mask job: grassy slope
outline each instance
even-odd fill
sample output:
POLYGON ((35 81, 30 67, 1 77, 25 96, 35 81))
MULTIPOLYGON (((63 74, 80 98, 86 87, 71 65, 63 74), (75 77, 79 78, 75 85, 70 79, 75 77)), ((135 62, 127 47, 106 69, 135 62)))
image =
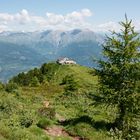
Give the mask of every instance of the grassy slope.
MULTIPOLYGON (((101 120, 108 120, 109 113, 102 108, 90 106, 89 105, 93 100, 88 99, 86 94, 90 91, 95 92, 97 84, 97 77, 90 74, 92 69, 77 65, 71 66, 60 66, 58 70, 55 73, 50 83, 46 82, 38 87, 22 87, 15 93, 11 93, 9 94, 2 91, 0 95, 1 96, 0 101, 0 123, 1 127, 0 132, 0 139, 5 140, 11 140, 15 138, 23 140, 27 137, 29 140, 33 138, 36 140, 48 139, 46 134, 39 128, 37 126, 38 121, 44 118, 37 113, 40 108, 43 108, 44 104, 42 103, 49 100, 51 108, 55 109, 57 114, 61 115, 66 120, 65 124, 58 124, 57 122, 57 118, 52 119, 50 124, 56 124, 61 125, 67 131, 71 134, 76 136, 85 137, 91 140, 105 140, 105 139, 109 140, 109 138, 106 134, 106 130, 101 120), (59 96, 64 94, 63 86, 60 84, 65 76, 73 74, 75 78, 78 82, 79 90, 71 96, 67 95, 65 99, 61 99, 59 96), (21 127, 20 125, 22 116, 26 120, 30 119, 34 122, 32 124, 29 128, 21 127), (7 111, 7 105, 10 109, 7 111), (10 113, 11 117, 9 119, 8 117, 10 113), (95 123, 99 123, 99 126, 95 123), (9 128, 9 122, 11 125, 9 128), (10 131, 11 128, 14 131, 10 131)), ((63 139, 69 139, 68 137, 63 139)))

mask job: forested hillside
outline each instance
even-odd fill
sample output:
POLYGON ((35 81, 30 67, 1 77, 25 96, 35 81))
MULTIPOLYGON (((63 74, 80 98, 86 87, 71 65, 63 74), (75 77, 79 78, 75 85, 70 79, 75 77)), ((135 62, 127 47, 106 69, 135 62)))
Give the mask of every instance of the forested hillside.
POLYGON ((22 140, 28 139, 43 140, 52 138, 59 139, 82 139, 82 138, 94 140, 99 139, 110 139, 107 131, 109 128, 109 123, 112 122, 114 114, 111 113, 111 110, 105 111, 105 108, 97 107, 93 107, 92 104, 94 100, 90 97, 96 92, 97 82, 97 77, 94 70, 89 68, 77 65, 61 65, 54 63, 50 63, 46 64, 43 64, 40 68, 36 68, 26 73, 22 73, 12 78, 8 84, 4 85, 1 84, 0 91, 0 126, 1 124, 0 133, 0 140, 13 140, 16 138, 22 140))

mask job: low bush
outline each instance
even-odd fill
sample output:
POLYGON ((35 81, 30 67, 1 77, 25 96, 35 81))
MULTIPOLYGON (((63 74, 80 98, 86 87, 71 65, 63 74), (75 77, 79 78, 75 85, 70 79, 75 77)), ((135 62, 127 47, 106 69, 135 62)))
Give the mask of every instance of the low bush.
POLYGON ((50 107, 49 108, 43 107, 44 108, 40 108, 38 111, 39 115, 43 117, 46 117, 50 119, 54 119, 55 117, 55 109, 50 107))
POLYGON ((47 127, 52 125, 52 121, 46 118, 43 118, 40 120, 39 121, 37 124, 37 126, 44 129, 47 128, 47 127))
POLYGON ((6 91, 10 93, 11 92, 16 92, 18 89, 19 88, 17 84, 15 83, 11 83, 13 82, 6 84, 5 89, 6 91))

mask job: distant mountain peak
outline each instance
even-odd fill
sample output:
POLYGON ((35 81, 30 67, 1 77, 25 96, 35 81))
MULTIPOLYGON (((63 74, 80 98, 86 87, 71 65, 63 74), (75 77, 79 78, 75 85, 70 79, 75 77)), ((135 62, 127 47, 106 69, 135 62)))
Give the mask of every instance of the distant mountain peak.
POLYGON ((81 32, 83 31, 80 29, 75 29, 71 31, 72 36, 73 35, 76 35, 80 33, 81 32))
POLYGON ((50 30, 31 32, 11 32, 13 31, 0 33, 0 78, 4 81, 15 74, 29 69, 35 66, 39 66, 42 63, 54 60, 60 57, 61 56, 66 56, 66 57, 74 59, 77 63, 82 64, 80 65, 92 66, 93 64, 91 57, 93 56, 100 57, 99 53, 101 52, 101 46, 98 44, 101 44, 104 38, 104 36, 98 34, 89 29, 75 29, 71 30, 50 30))

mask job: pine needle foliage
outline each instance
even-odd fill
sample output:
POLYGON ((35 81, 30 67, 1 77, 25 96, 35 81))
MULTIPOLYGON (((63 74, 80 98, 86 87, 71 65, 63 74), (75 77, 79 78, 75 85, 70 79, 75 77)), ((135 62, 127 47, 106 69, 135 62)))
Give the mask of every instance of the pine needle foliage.
POLYGON ((128 20, 127 16, 125 16, 125 20, 124 22, 120 22, 120 24, 122 28, 120 32, 112 32, 111 36, 106 36, 106 39, 104 44, 103 45, 103 51, 104 59, 98 61, 99 67, 97 70, 97 73, 99 77, 99 83, 100 83, 98 96, 100 100, 97 100, 108 105, 114 106, 116 107, 118 111, 116 117, 115 123, 117 128, 121 130, 123 134, 122 137, 124 139, 129 139, 128 136, 131 135, 132 137, 137 130, 137 126, 136 120, 138 120, 140 116, 140 93, 139 89, 140 85, 139 83, 140 79, 140 42, 139 33, 135 32, 134 28, 132 24, 132 20, 128 20))

